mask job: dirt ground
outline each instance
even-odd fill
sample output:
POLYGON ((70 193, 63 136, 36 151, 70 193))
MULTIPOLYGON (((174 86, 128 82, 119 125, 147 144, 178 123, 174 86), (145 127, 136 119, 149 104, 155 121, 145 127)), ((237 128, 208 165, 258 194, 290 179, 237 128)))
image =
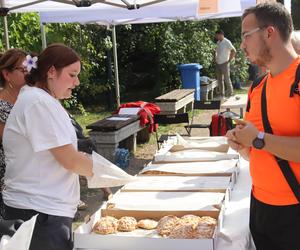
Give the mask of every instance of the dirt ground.
MULTIPOLYGON (((85 179, 81 177, 81 200, 87 204, 87 208, 82 211, 78 211, 75 217, 75 221, 77 225, 84 221, 84 219, 96 212, 101 206, 105 200, 103 200, 103 195, 101 189, 87 189, 85 179)), ((139 173, 143 167, 145 165, 151 161, 155 152, 157 148, 156 144, 145 143, 145 144, 138 145, 137 150, 134 155, 131 155, 129 167, 125 171, 132 175, 139 173)), ((216 110, 209 111, 207 110, 199 113, 194 119, 194 123, 210 123, 211 119, 211 116, 217 112, 216 110)), ((192 136, 209 136, 209 129, 193 129, 191 135, 192 136)), ((183 126, 180 126, 175 128, 173 132, 177 132, 182 135, 187 134, 183 126)), ((114 194, 119 188, 112 188, 114 194)), ((239 113, 239 110, 231 110, 234 112, 239 113)), ((155 134, 150 135, 155 137, 155 134)))

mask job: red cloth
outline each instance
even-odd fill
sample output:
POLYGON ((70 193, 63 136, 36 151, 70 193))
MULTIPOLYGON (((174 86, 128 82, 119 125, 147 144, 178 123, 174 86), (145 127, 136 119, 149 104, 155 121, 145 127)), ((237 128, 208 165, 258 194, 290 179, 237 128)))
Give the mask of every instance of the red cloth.
POLYGON ((157 124, 154 124, 154 120, 153 118, 154 114, 159 114, 160 112, 160 107, 155 104, 142 101, 138 101, 136 102, 132 102, 124 104, 121 104, 119 108, 116 113, 118 113, 120 109, 121 108, 140 107, 141 109, 138 113, 138 114, 140 117, 140 125, 142 126, 149 125, 149 131, 150 133, 155 132, 157 128, 157 124))

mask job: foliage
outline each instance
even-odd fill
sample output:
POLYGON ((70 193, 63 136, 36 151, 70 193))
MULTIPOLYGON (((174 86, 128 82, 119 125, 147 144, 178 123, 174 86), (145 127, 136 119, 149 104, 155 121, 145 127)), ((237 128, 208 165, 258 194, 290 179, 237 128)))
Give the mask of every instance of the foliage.
POLYGON ((292 6, 291 11, 293 19, 294 27, 297 31, 298 30, 300 29, 300 14, 299 16, 300 8, 300 0, 292 0, 291 2, 292 6))
POLYGON ((203 21, 199 22, 181 22, 139 25, 135 25, 122 27, 118 27, 119 45, 119 55, 120 61, 127 62, 120 70, 122 78, 122 82, 128 82, 128 87, 133 86, 134 87, 153 89, 162 92, 180 85, 179 73, 177 67, 178 64, 185 63, 200 63, 206 69, 210 68, 213 62, 214 45, 213 41, 214 33, 217 28, 216 24, 211 21, 203 21), (125 32, 131 39, 121 39, 125 32))
MULTIPOLYGON (((8 18, 8 23, 9 37, 10 47, 23 49, 27 51, 32 51, 36 52, 40 51, 41 47, 40 24, 38 15, 34 13, 27 13, 25 14, 16 13, 8 15, 7 20, 8 18)), ((0 25, 1 25, 0 29, 3 35, 4 33, 4 28, 3 20, 1 17, 0 25)), ((5 48, 4 40, 0 43, 1 49, 5 48)))
POLYGON ((249 65, 248 65, 247 61, 243 52, 238 46, 240 44, 236 44, 233 46, 235 46, 237 50, 235 58, 231 65, 231 77, 233 84, 236 83, 246 83, 249 77, 248 70, 249 65))
MULTIPOLYGON (((146 100, 152 100, 156 96, 171 89, 179 87, 181 83, 177 64, 194 63, 200 63, 203 67, 200 74, 215 77, 214 53, 216 46, 214 42, 215 31, 221 27, 232 42, 236 43, 240 41, 240 18, 232 18, 231 19, 209 20, 194 22, 177 22, 116 26, 119 72, 122 98, 127 93, 143 92, 146 100)), ((66 108, 76 108, 83 113, 85 112, 83 106, 107 104, 112 100, 115 86, 113 73, 111 31, 105 27, 97 25, 63 24, 46 24, 47 43, 61 42, 73 48, 82 56, 82 70, 80 76, 81 85, 75 90, 72 98, 63 102, 66 108)), ((41 40, 39 15, 32 13, 24 14, 10 14, 8 19, 11 47, 18 47, 28 51, 40 52, 41 48, 41 40)), ((244 79, 246 75, 245 71, 246 65, 245 60, 241 53, 238 53, 235 65, 239 69, 234 73, 236 78, 244 79)), ((2 40, 0 48, 4 47, 2 40)), ((139 97, 134 95, 135 100, 139 97)), ((0 30, 3 31, 2 24, 0 30)))

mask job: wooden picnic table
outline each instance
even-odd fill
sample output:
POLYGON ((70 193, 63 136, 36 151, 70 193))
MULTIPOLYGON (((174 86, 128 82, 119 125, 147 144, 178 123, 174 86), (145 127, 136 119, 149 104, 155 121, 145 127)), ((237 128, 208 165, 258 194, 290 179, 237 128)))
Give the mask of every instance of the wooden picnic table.
POLYGON ((176 114, 180 109, 184 112, 186 112, 187 105, 191 105, 191 109, 192 109, 194 101, 194 95, 195 89, 177 89, 163 95, 156 98, 155 97, 155 102, 161 109, 161 114, 176 114))

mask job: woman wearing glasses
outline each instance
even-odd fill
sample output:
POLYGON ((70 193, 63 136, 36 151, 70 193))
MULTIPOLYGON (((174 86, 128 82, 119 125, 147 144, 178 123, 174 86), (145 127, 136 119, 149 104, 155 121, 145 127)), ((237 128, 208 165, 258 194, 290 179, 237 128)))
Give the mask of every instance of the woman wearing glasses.
POLYGON ((8 116, 13 106, 16 101, 17 97, 22 86, 24 86, 25 82, 24 76, 26 72, 26 70, 23 65, 26 56, 25 52, 19 49, 10 49, 5 52, 2 56, 0 54, 0 87, 2 88, 0 91, 0 217, 2 217, 3 207, 2 193, 3 185, 3 180, 6 166, 5 165, 4 154, 2 142, 3 130, 8 116))

